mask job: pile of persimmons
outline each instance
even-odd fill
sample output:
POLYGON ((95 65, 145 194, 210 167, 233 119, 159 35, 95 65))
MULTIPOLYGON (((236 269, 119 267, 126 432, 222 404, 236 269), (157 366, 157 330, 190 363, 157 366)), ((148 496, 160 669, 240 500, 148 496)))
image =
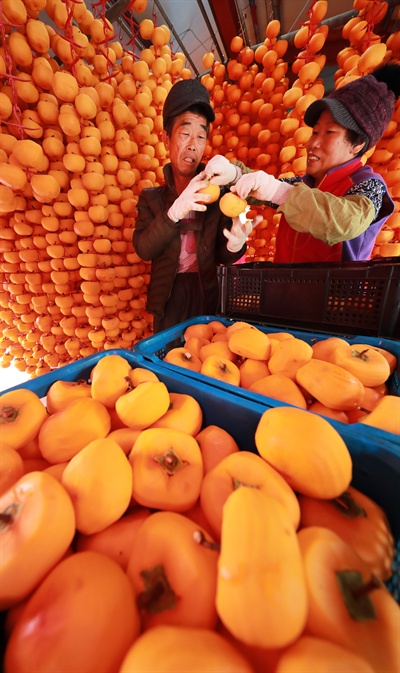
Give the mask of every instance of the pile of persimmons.
POLYGON ((344 338, 335 336, 315 340, 312 344, 290 332, 268 332, 268 328, 261 328, 244 321, 236 321, 228 326, 217 320, 204 323, 194 322, 184 330, 182 335, 183 345, 169 350, 163 357, 165 362, 193 371, 234 386, 239 386, 250 391, 327 416, 344 423, 362 422, 400 436, 400 396, 389 393, 388 380, 396 369, 398 364, 396 355, 387 349, 375 345, 359 343, 351 344, 344 338))
MULTIPOLYGON (((105 3, 95 3, 98 15, 90 11, 83 0, 2 0, 0 22, 0 283, 0 364, 5 367, 10 364, 34 376, 102 350, 128 347, 152 333, 152 317, 146 310, 149 264, 140 259, 131 245, 140 190, 163 182, 163 167, 168 159, 162 136, 162 108, 169 90, 177 80, 192 77, 182 53, 171 52, 169 27, 146 18, 132 27, 150 45, 138 53, 135 46, 123 47, 109 21, 99 12, 105 3)), ((223 64, 210 53, 204 54, 205 74, 200 77, 210 93, 216 116, 205 151, 205 160, 219 153, 275 175, 303 174, 305 167, 306 144, 310 131, 304 124, 304 111, 311 102, 325 94, 321 71, 325 63, 324 47, 329 29, 324 20, 328 7, 327 0, 311 0, 308 20, 299 28, 294 41, 299 53, 291 67, 284 57, 288 46, 277 20, 268 23, 264 41, 253 49, 238 35, 232 40, 230 56, 223 64)), ((400 31, 381 37, 373 29, 388 13, 388 3, 381 0, 353 0, 357 15, 342 28, 349 45, 337 55, 336 87, 364 74, 389 59, 400 58, 400 31)), ((373 256, 399 256, 399 182, 400 109, 398 105, 383 138, 364 158, 385 177, 397 209, 379 234, 373 256)), ((279 215, 265 207, 262 221, 250 236, 246 261, 273 260, 279 215)), ((128 7, 139 15, 147 6, 146 0, 131 0, 128 7)))
POLYGON ((267 409, 260 417, 254 436, 256 451, 240 450, 231 434, 215 425, 203 426, 202 408, 192 395, 170 392, 153 371, 131 365, 119 351, 101 356, 93 366, 88 380, 52 382, 43 400, 28 388, 9 390, 0 397, 1 438, 0 527, 0 606, 4 620, 4 673, 216 673, 293 673, 332 670, 336 672, 383 673, 395 672, 400 657, 398 631, 400 608, 384 584, 391 574, 395 544, 385 514, 375 502, 351 486, 353 461, 344 441, 327 419, 299 408, 284 406, 267 409))

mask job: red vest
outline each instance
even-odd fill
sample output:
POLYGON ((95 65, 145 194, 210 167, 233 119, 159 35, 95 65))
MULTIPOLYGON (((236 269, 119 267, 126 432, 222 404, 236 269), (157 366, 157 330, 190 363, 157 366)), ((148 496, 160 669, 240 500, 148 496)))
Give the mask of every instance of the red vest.
MULTIPOLYGON (((290 227, 282 213, 276 238, 276 251, 274 259, 274 263, 327 262, 337 262, 342 260, 342 242, 330 246, 309 234, 296 231, 290 227)), ((358 159, 348 163, 343 166, 332 171, 326 175, 318 186, 321 191, 328 192, 336 196, 344 196, 354 183, 350 176, 364 164, 358 159)), ((303 217, 307 218, 306 212, 303 217)))

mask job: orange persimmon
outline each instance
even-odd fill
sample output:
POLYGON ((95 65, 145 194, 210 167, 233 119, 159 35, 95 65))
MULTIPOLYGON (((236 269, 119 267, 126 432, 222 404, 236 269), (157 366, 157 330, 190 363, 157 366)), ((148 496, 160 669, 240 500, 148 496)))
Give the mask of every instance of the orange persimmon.
POLYGON ((85 381, 65 381, 60 379, 54 382, 49 388, 46 395, 46 405, 48 413, 52 414, 66 407, 70 403, 78 399, 87 398, 91 397, 91 386, 85 381))
POLYGON ((239 451, 239 447, 232 435, 224 429, 216 425, 210 424, 203 428, 195 437, 200 447, 203 463, 203 469, 205 474, 224 458, 229 455, 239 451))
POLYGON ((150 510, 143 507, 137 507, 120 518, 99 532, 88 535, 81 533, 77 534, 74 544, 76 551, 94 551, 102 553, 116 561, 122 568, 125 571, 127 567, 138 528, 150 514, 150 510))
POLYGON ((359 406, 364 392, 364 387, 361 381, 355 376, 347 370, 340 366, 324 360, 319 360, 314 358, 299 368, 296 373, 296 382, 301 386, 314 398, 330 408, 341 410, 349 410, 359 406))
POLYGON ((305 627, 307 634, 326 639, 361 655, 368 661, 376 673, 384 673, 397 670, 400 657, 400 641, 398 637, 399 617, 399 607, 387 588, 374 577, 370 568, 350 545, 333 531, 323 527, 313 526, 299 530, 298 537, 305 571, 308 599, 308 613, 305 627))
POLYGON ((114 408, 117 400, 120 396, 127 392, 130 386, 130 380, 129 376, 132 368, 129 362, 123 357, 117 354, 108 355, 100 359, 93 368, 90 375, 91 385, 91 394, 93 398, 98 400, 104 404, 107 408, 114 408))
POLYGON ((386 382, 390 375, 390 366, 388 360, 378 351, 371 346, 366 344, 351 344, 336 347, 331 354, 330 359, 331 362, 344 368, 355 376, 366 386, 371 387, 379 385, 386 382))
POLYGON ((182 346, 173 348, 167 352, 163 359, 167 363, 186 368, 196 372, 200 372, 201 366, 201 362, 200 358, 195 355, 187 348, 182 346))
POLYGON ((368 564, 375 575, 384 582, 392 575, 392 566, 394 555, 394 539, 386 515, 380 506, 367 496, 350 485, 347 490, 338 498, 327 500, 312 498, 299 494, 299 499, 301 514, 301 527, 318 526, 326 527, 332 530, 353 547, 363 560, 368 564))
POLYGON ((200 502, 215 537, 219 540, 221 533, 221 527, 223 523, 223 507, 230 494, 239 487, 251 487, 257 489, 278 500, 286 510, 289 518, 294 528, 298 527, 300 519, 300 508, 294 492, 283 477, 270 465, 257 454, 247 451, 238 451, 224 458, 211 470, 204 476, 200 493, 200 502))
POLYGON ((330 409, 320 402, 315 401, 308 405, 308 410, 314 413, 317 413, 321 415, 326 416, 335 420, 345 423, 350 423, 346 412, 339 410, 334 409, 330 409))
POLYGON ((210 355, 201 363, 200 373, 204 375, 231 385, 239 386, 240 382, 240 370, 238 366, 229 359, 221 357, 218 355, 210 355))
POLYGON ((18 451, 4 444, 2 444, 0 448, 0 496, 24 475, 24 464, 23 459, 18 451))
POLYGON ((251 385, 260 379, 267 377, 270 374, 267 363, 262 361, 251 358, 247 358, 239 367, 240 373, 240 387, 247 389, 250 389, 251 385))
POLYGON ((38 585, 63 555, 69 546, 75 534, 75 517, 73 505, 64 487, 54 478, 44 472, 33 471, 23 476, 0 497, 0 511, 2 515, 1 540, 2 547, 1 558, 0 609, 5 610, 25 599, 38 585))
POLYGON ((363 656, 343 647, 324 639, 307 635, 303 635, 296 641, 287 647, 280 656, 274 671, 277 673, 298 673, 302 671, 309 673, 320 673, 323 671, 334 671, 337 673, 374 673, 373 668, 363 656))
POLYGON ((167 412, 151 425, 152 428, 167 428, 179 430, 185 432, 190 435, 195 436, 199 432, 202 425, 203 417, 201 406, 198 402, 192 395, 181 393, 169 392, 170 404, 167 412))
POLYGON ((153 381, 149 380, 144 382, 117 398, 115 405, 115 409, 117 414, 120 419, 126 426, 136 430, 141 430, 147 428, 164 415, 168 410, 170 403, 170 396, 166 385, 160 381, 153 381))
POLYGON ((254 382, 249 388, 249 390, 271 398, 303 409, 307 409, 307 402, 298 385, 290 378, 286 375, 277 373, 273 374, 271 374, 254 382))
POLYGON ((43 457, 51 463, 68 461, 90 442, 97 439, 106 437, 111 427, 111 420, 107 408, 100 402, 91 398, 82 398, 72 402, 47 418, 39 432, 39 447, 43 457))
POLYGON ((106 437, 90 442, 71 458, 62 475, 61 482, 70 496, 74 506, 77 530, 87 535, 100 531, 121 517, 126 510, 131 500, 132 484, 132 470, 121 447, 113 440, 106 437))
POLYGON ((338 337, 328 337, 328 338, 319 340, 312 344, 313 358, 328 361, 330 361, 330 357, 334 349, 339 346, 348 345, 348 343, 345 339, 338 337))
POLYGON ((307 616, 307 593, 300 551, 296 533, 288 513, 280 501, 255 488, 242 487, 232 491, 224 505, 221 538, 221 549, 218 561, 218 575, 216 601, 218 614, 223 623, 234 636, 248 645, 267 648, 284 647, 294 641, 303 631, 307 616))
POLYGON ((276 469, 288 482, 294 490, 314 497, 331 498, 340 496, 349 486, 352 476, 352 461, 348 448, 337 430, 323 417, 295 407, 283 406, 268 409, 262 414, 255 432, 255 442, 260 455, 276 469))
POLYGON ((245 358, 251 358, 255 360, 267 361, 270 355, 271 348, 271 344, 269 336, 256 327, 251 327, 238 330, 232 333, 229 337, 228 343, 230 350, 238 356, 245 358))
POLYGON ((279 342, 268 361, 268 367, 271 374, 282 374, 296 381, 296 373, 299 368, 311 360, 313 354, 312 347, 304 340, 297 338, 291 339, 284 339, 279 342))
POLYGON ((253 668, 243 655, 225 638, 220 634, 209 629, 184 626, 162 625, 153 628, 140 635, 129 649, 122 663, 119 673, 131 673, 135 671, 156 671, 160 673, 185 673, 197 671, 203 673, 214 673, 218 671, 222 673, 254 673, 253 668))
POLYGON ((148 428, 143 430, 137 439, 129 456, 129 461, 133 472, 132 494, 135 501, 146 507, 181 512, 193 507, 199 496, 203 473, 202 457, 199 445, 193 436, 179 430, 167 428, 148 428))
POLYGON ((129 580, 119 565, 104 554, 92 551, 84 551, 72 554, 58 563, 42 582, 35 593, 31 596, 13 629, 7 644, 4 663, 6 672, 19 671, 79 671, 83 673, 107 673, 118 671, 122 660, 127 650, 140 632, 140 620, 132 595, 132 588, 129 580))
POLYGON ((146 630, 161 624, 197 627, 214 628, 217 621, 215 598, 218 554, 203 544, 196 542, 195 534, 199 533, 208 539, 207 534, 194 522, 182 514, 170 511, 162 511, 151 514, 138 529, 126 573, 132 582, 142 621, 142 629, 146 630))
POLYGON ((125 455, 129 455, 135 442, 141 431, 142 430, 136 430, 126 427, 123 427, 112 430, 106 437, 115 441, 121 447, 125 454, 125 455))
POLYGON ((45 407, 39 398, 33 391, 23 388, 7 391, 0 396, 0 432, 1 442, 8 446, 17 450, 27 443, 36 436, 47 417, 47 412, 45 407))
POLYGON ((396 395, 383 395, 371 412, 360 418, 359 422, 365 425, 372 426, 391 433, 398 436, 400 435, 400 398, 396 395))

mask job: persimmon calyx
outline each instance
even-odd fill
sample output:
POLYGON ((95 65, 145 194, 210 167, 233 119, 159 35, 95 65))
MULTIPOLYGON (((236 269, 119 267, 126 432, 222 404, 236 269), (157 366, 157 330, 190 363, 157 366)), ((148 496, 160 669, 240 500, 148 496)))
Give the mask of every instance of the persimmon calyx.
POLYGON ((169 582, 163 565, 159 564, 149 570, 142 570, 140 574, 143 579, 144 585, 144 590, 136 596, 136 602, 137 606, 140 611, 146 611, 152 614, 160 613, 166 610, 172 610, 175 606, 177 602, 177 598, 169 582))
POLYGON ((344 570, 342 571, 337 571, 336 574, 343 599, 349 614, 354 620, 359 621, 373 620, 377 618, 374 604, 369 595, 373 590, 382 587, 381 581, 373 574, 369 581, 365 582, 363 575, 358 571, 350 570, 344 570))
POLYGON ((21 407, 17 407, 9 405, 1 406, 0 415, 0 425, 5 425, 10 424, 16 421, 20 413, 21 407))
POLYGON ((244 482, 241 481, 235 478, 233 478, 233 486, 235 490, 239 488, 240 487, 247 487, 254 488, 258 489, 260 487, 255 484, 251 484, 244 482))
POLYGON ((337 498, 331 500, 330 502, 339 513, 346 518, 355 518, 366 517, 366 511, 361 506, 347 490, 341 495, 337 498))
POLYGON ((13 503, 7 507, 7 508, 0 512, 0 533, 10 528, 13 524, 17 518, 22 505, 21 503, 13 503))
POLYGON ((351 353, 352 357, 354 357, 364 361, 367 362, 370 360, 370 356, 367 354, 369 350, 370 349, 365 349, 362 351, 360 351, 355 348, 356 349, 353 349, 351 353))
POLYGON ((175 452, 173 448, 170 448, 164 453, 158 456, 154 456, 154 460, 160 464, 169 476, 173 476, 175 473, 189 464, 187 461, 182 461, 179 457, 175 452))
POLYGON ((207 539, 204 534, 202 530, 196 530, 193 534, 193 538, 196 543, 206 548, 217 551, 220 551, 221 547, 219 543, 214 542, 207 539))

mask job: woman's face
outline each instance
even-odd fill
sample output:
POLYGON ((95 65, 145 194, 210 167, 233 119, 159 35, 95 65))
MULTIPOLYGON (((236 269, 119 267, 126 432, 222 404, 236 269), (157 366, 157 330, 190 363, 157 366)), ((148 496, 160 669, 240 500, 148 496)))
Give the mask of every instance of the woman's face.
POLYGON ((197 168, 203 156, 205 150, 207 138, 207 123, 205 117, 191 112, 183 112, 177 119, 174 124, 170 137, 164 131, 164 143, 166 148, 169 152, 169 156, 174 173, 183 177, 190 178, 194 176, 197 168))
POLYGON ((307 150, 307 173, 314 177, 317 185, 329 170, 342 164, 354 158, 362 148, 364 144, 352 145, 346 138, 347 130, 336 122, 329 111, 323 111, 313 129, 312 134, 306 146, 307 150))

